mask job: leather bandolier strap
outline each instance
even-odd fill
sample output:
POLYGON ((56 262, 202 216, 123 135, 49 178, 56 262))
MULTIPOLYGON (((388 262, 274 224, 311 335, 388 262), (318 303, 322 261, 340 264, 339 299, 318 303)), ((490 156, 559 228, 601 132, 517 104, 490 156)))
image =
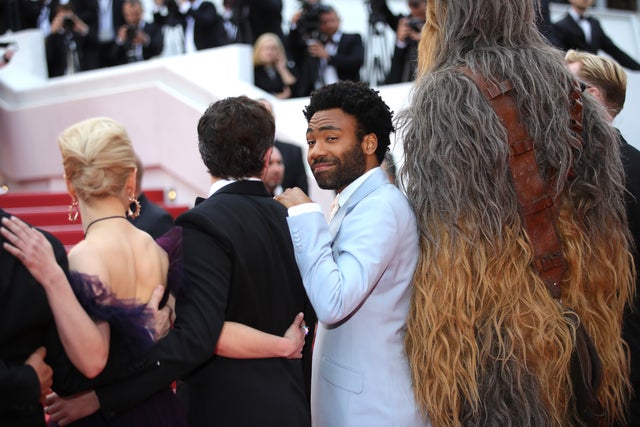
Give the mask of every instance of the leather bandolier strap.
MULTIPOLYGON (((532 248, 534 257, 533 266, 543 280, 551 295, 558 300, 561 296, 561 283, 567 264, 562 252, 557 223, 559 208, 555 200, 554 192, 557 176, 551 171, 550 178, 545 181, 538 165, 533 141, 530 137, 521 118, 515 101, 511 93, 513 86, 509 80, 494 82, 466 67, 460 70, 472 79, 491 105, 507 131, 510 150, 509 166, 520 209, 520 214, 532 248)), ((605 413, 597 397, 597 392, 601 384, 603 375, 601 361, 592 340, 575 312, 565 308, 565 317, 576 326, 576 332, 570 367, 575 406, 578 414, 584 424, 589 427, 603 425, 605 418, 605 413)), ((570 128, 574 133, 578 145, 582 145, 582 100, 579 84, 575 81, 570 96, 570 128)), ((565 182, 574 172, 569 168, 568 176, 561 177, 565 182)))
MULTIPOLYGON (((552 177, 545 181, 539 168, 533 142, 519 116, 517 105, 511 93, 513 86, 509 79, 497 83, 489 80, 484 76, 473 72, 468 68, 461 68, 462 72, 472 79, 489 102, 500 119, 507 132, 510 151, 509 164, 524 226, 533 250, 533 266, 554 298, 561 298, 561 281, 567 265, 562 253, 560 239, 557 227, 558 207, 555 203, 554 189, 557 177, 552 177)), ((570 111, 572 123, 571 127, 581 138, 582 126, 582 111, 581 94, 577 84, 571 96, 572 104, 570 111)))

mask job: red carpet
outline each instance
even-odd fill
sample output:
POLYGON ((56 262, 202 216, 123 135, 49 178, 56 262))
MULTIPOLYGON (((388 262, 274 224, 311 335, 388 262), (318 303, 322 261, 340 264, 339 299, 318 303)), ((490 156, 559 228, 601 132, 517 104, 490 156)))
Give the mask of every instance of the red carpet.
MULTIPOLYGON (((83 238, 82 226, 79 220, 73 223, 68 221, 68 207, 71 202, 70 196, 66 193, 9 193, 0 196, 0 207, 27 222, 51 233, 59 239, 68 250, 83 238)), ((144 192, 148 199, 164 208, 175 218, 188 209, 188 206, 178 205, 164 205, 164 195, 163 190, 157 190, 145 190, 144 192)))

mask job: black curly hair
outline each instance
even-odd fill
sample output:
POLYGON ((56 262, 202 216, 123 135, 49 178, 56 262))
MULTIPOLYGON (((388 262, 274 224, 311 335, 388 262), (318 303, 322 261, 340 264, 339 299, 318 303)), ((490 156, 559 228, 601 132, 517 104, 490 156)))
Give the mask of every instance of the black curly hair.
POLYGON ((380 96, 379 92, 360 82, 343 81, 327 85, 311 93, 310 104, 302 110, 308 123, 316 112, 337 108, 354 117, 357 123, 357 137, 361 142, 365 135, 372 133, 377 136, 378 144, 376 155, 378 162, 382 162, 390 144, 390 134, 395 131, 392 121, 393 113, 380 96))

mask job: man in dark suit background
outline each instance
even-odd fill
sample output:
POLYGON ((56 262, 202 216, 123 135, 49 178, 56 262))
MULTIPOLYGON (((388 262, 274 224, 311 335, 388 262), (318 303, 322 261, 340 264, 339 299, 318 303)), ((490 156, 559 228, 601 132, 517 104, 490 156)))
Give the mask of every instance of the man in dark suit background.
POLYGON ((282 184, 283 189, 298 187, 302 189, 303 191, 308 192, 308 184, 307 175, 303 161, 302 148, 297 145, 277 140, 273 143, 280 152, 285 166, 285 172, 282 184))
MULTIPOLYGON (((275 140, 274 145, 280 152, 285 167, 284 178, 280 184, 283 189, 298 187, 308 194, 308 179, 305 165, 306 155, 303 155, 302 149, 299 145, 293 144, 278 140, 275 140)), ((272 104, 265 98, 257 99, 267 110, 271 112, 275 120, 275 115, 272 104)))
POLYGON ((597 54, 601 50, 608 54, 618 62, 622 66, 631 70, 640 70, 640 64, 619 48, 615 44, 604 32, 599 21, 595 17, 585 16, 585 13, 593 3, 593 0, 568 0, 571 5, 567 14, 564 18, 552 25, 555 46, 565 51, 572 49, 597 54))
POLYGON ((161 27, 153 23, 148 23, 143 20, 143 7, 140 0, 125 0, 123 4, 123 15, 125 23, 117 31, 115 41, 111 54, 111 61, 114 65, 118 65, 146 60, 161 54, 163 47, 163 37, 161 27))
MULTIPOLYGON (((3 248, 4 238, 0 235, 0 425, 18 427, 45 426, 44 412, 40 401, 52 385, 52 370, 44 361, 47 338, 55 334, 55 324, 43 289, 23 266, 22 262, 3 248)), ((60 242, 49 234, 45 233, 52 245, 58 262, 66 271, 68 267, 65 249, 60 242)), ((0 218, 9 218, 9 214, 0 208, 0 218)))
POLYGON ((298 79, 295 89, 296 96, 308 96, 315 89, 331 83, 344 80, 360 81, 360 69, 364 62, 364 46, 361 35, 356 33, 343 33, 340 29, 340 19, 333 7, 320 4, 315 7, 318 24, 318 39, 313 38, 314 35, 301 33, 297 26, 292 27, 288 37, 288 47, 294 61, 298 79))
POLYGON ((151 235, 155 239, 161 236, 171 229, 174 223, 173 218, 168 212, 148 199, 142 190, 142 179, 144 172, 142 163, 140 159, 136 156, 136 190, 137 192, 136 197, 140 205, 140 215, 131 221, 136 227, 145 231, 151 235))
POLYGON ((179 12, 183 20, 185 48, 184 52, 189 53, 199 50, 221 46, 225 44, 225 40, 224 29, 222 19, 218 14, 214 4, 209 1, 197 0, 179 0, 179 12))
POLYGON ((80 397, 83 417, 100 406, 105 414, 131 407, 179 377, 178 394, 187 409, 190 426, 277 427, 310 427, 308 384, 313 331, 304 337, 302 313, 310 326, 315 325, 315 315, 306 295, 296 263, 286 218, 286 209, 274 200, 260 179, 268 164, 275 131, 273 116, 258 102, 243 96, 219 101, 209 107, 198 123, 199 148, 202 158, 212 177, 211 196, 177 219, 176 224, 183 229, 184 286, 176 298, 176 318, 174 326, 165 337, 159 340, 144 358, 129 366, 129 378, 80 397), (292 335, 298 336, 292 351, 292 335))

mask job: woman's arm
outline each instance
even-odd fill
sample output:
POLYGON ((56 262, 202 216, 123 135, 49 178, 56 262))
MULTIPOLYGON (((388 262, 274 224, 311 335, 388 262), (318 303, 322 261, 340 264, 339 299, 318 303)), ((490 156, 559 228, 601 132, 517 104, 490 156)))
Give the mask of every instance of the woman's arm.
MULTIPOLYGON (((17 218, 2 218, 1 234, 6 240, 3 248, 18 258, 25 266, 37 281, 43 286, 54 317, 58 333, 67 355, 76 368, 84 375, 89 378, 93 378, 103 371, 109 352, 109 340, 110 332, 108 323, 102 321, 94 322, 84 310, 76 298, 66 275, 56 261, 51 245, 41 232, 29 226, 17 218)), ((99 277, 100 268, 96 267, 99 277)))
POLYGON ((302 351, 305 341, 305 337, 308 330, 304 322, 304 313, 298 313, 293 322, 282 337, 269 334, 239 323, 225 321, 216 348, 216 354, 225 357, 239 359, 262 358, 279 358, 298 359, 302 357, 302 351))

